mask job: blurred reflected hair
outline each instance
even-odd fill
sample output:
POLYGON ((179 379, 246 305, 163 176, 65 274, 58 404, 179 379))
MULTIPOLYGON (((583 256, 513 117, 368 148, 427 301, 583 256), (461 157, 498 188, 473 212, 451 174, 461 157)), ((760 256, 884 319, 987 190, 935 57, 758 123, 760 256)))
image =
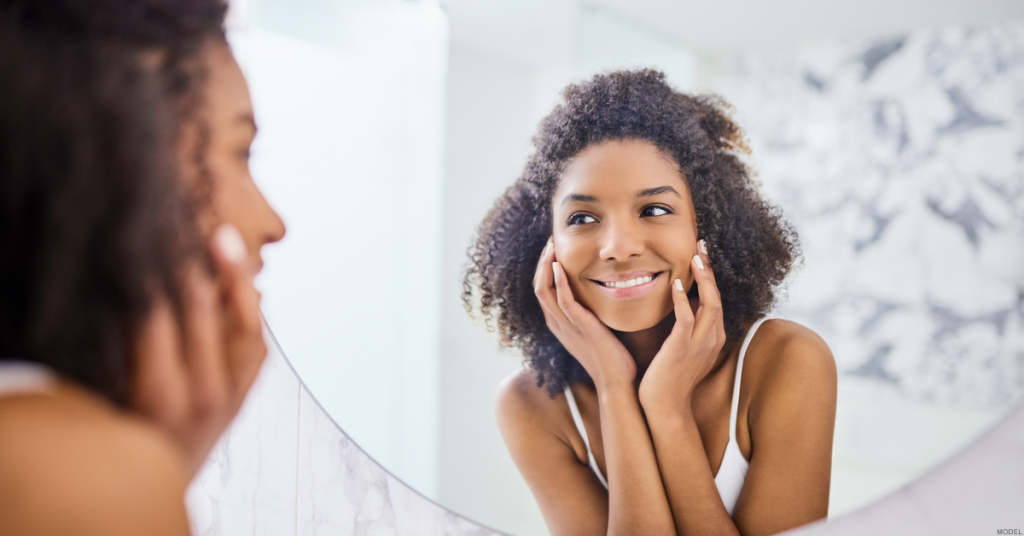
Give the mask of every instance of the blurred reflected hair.
POLYGON ((492 329, 495 318, 502 345, 521 349, 529 366, 537 373, 538 387, 546 385, 551 397, 573 382, 593 383, 582 366, 568 353, 548 328, 533 289, 533 278, 539 257, 552 231, 552 197, 567 165, 586 147, 608 140, 641 140, 652 144, 677 164, 693 198, 699 237, 706 240, 722 299, 727 347, 741 339, 750 323, 769 312, 774 305, 778 288, 800 255, 796 232, 783 220, 780 211, 762 198, 748 168, 739 157, 748 151, 741 129, 730 119, 730 106, 717 96, 684 94, 671 88, 661 72, 648 69, 611 72, 565 88, 562 102, 542 121, 533 140, 535 150, 517 181, 499 197, 484 219, 468 252, 469 260, 463 280, 462 300, 471 314, 477 301, 488 328, 492 329))

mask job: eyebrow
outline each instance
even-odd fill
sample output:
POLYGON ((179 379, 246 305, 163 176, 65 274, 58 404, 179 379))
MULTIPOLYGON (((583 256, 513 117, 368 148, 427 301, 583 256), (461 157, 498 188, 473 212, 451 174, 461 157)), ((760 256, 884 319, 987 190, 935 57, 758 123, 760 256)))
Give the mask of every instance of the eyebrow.
MULTIPOLYGON (((662 186, 645 189, 638 192, 635 197, 639 198, 646 197, 650 197, 670 193, 681 198, 681 196, 677 190, 670 186, 662 186)), ((561 205, 563 206, 569 202, 574 201, 586 203, 595 203, 599 200, 594 196, 579 194, 574 194, 570 193, 563 198, 561 205)))
POLYGON ((636 198, 645 197, 649 197, 664 194, 670 193, 676 196, 682 198, 678 191, 674 188, 670 186, 661 186, 659 187, 651 188, 642 190, 636 194, 636 198))
POLYGON ((571 201, 576 201, 586 203, 595 203, 598 201, 596 197, 588 195, 578 194, 574 194, 570 193, 564 197, 561 203, 562 207, 566 204, 571 201))

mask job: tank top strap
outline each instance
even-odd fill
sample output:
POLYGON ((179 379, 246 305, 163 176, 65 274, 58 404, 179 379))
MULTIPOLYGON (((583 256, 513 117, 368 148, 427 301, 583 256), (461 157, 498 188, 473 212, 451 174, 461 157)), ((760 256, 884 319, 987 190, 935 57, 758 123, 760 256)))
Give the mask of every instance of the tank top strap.
POLYGON ((570 386, 566 386, 565 394, 575 425, 583 440, 588 454, 589 465, 603 486, 607 489, 608 485, 607 481, 600 469, 593 454, 589 441, 588 435, 575 399, 570 386))
POLYGON ((754 322, 751 326, 746 334, 739 353, 734 382, 734 386, 732 399, 729 426, 729 436, 730 442, 736 443, 736 430, 738 409, 741 381, 745 354, 754 335, 762 323, 771 318, 765 317, 754 322))
POLYGON ((0 396, 40 392, 45 392, 51 385, 55 378, 53 372, 47 367, 39 363, 23 361, 0 360, 0 396))

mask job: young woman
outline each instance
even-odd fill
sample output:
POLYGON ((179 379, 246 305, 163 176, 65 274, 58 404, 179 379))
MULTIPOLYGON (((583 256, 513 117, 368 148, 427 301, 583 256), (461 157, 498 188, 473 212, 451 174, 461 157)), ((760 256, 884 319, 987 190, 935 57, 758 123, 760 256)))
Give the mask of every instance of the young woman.
POLYGON ((467 308, 477 296, 488 321, 495 315, 503 343, 521 348, 529 365, 499 386, 496 412, 507 447, 538 502, 551 534, 773 534, 827 516, 837 374, 829 348, 815 333, 790 321, 765 318, 798 253, 795 234, 760 196, 739 154, 746 150, 741 133, 717 98, 689 96, 672 90, 659 72, 645 70, 608 73, 565 89, 564 100, 542 123, 523 175, 497 202, 481 225, 463 286, 467 308))
POLYGON ((4 207, 0 225, 0 514, 0 534, 189 534, 183 503, 184 488, 239 407, 265 355, 253 278, 260 267, 260 247, 281 238, 285 228, 251 181, 246 160, 255 129, 245 81, 223 39, 223 2, 142 0, 117 2, 2 0, 0 6, 0 199, 4 207))

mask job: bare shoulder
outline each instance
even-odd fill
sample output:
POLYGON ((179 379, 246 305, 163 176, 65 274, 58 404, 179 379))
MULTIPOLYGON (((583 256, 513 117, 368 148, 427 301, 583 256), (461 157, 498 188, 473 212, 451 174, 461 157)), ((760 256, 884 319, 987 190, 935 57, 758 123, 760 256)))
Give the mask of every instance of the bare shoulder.
POLYGON ((759 398, 767 397, 772 398, 785 393, 824 400, 831 398, 834 404, 837 385, 837 372, 834 357, 826 342, 814 331, 798 323, 782 319, 771 319, 763 323, 752 340, 744 361, 744 384, 749 374, 753 389, 759 398))
POLYGON ((560 451, 564 450, 579 459, 585 458, 586 450, 573 422, 564 393, 558 393, 553 397, 549 396, 546 386, 538 386, 537 373, 528 367, 507 377, 499 384, 496 394, 496 411, 498 424, 506 445, 515 458, 518 453, 535 452, 539 449, 560 451))
POLYGON ((5 397, 0 402, 0 444, 4 453, 0 456, 0 518, 5 519, 0 534, 126 534, 187 535, 189 531, 183 500, 187 479, 180 454, 157 430, 82 389, 69 384, 62 384, 51 393, 5 397))
POLYGON ((543 424, 552 424, 556 409, 566 404, 557 404, 556 400, 565 395, 558 395, 553 399, 549 397, 545 387, 538 387, 538 380, 536 372, 527 367, 508 376, 499 384, 496 394, 496 408, 500 426, 504 427, 519 421, 526 423, 543 424))
POLYGON ((752 340, 747 355, 748 362, 744 366, 761 369, 771 377, 778 375, 788 376, 794 374, 802 376, 806 375, 822 379, 836 376, 835 360, 831 351, 826 342, 814 330, 795 322, 782 319, 770 319, 763 323, 752 340))

